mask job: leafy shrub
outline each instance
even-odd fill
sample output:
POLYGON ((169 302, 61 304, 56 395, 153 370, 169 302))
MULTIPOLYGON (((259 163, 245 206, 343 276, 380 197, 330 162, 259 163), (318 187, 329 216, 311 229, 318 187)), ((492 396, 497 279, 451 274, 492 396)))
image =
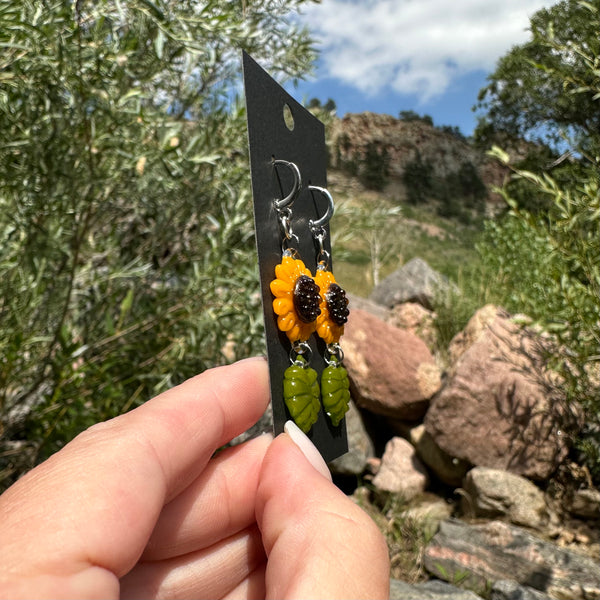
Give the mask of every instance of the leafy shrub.
MULTIPOLYGON (((561 375, 568 401, 581 407, 587 427, 584 436, 577 442, 586 454, 589 466, 596 478, 600 477, 600 280, 600 186, 599 165, 588 165, 585 176, 578 179, 577 184, 563 187, 547 174, 540 175, 516 169, 515 176, 526 180, 552 203, 547 215, 536 215, 524 210, 503 190, 510 211, 498 222, 487 222, 485 241, 479 247, 487 269, 496 274, 499 290, 503 290, 502 301, 507 309, 516 312, 525 312, 556 337, 558 350, 550 357, 550 365, 561 375)), ((508 156, 496 149, 494 155, 508 165, 508 156)))
MULTIPOLYGON (((239 82, 238 49, 245 48, 256 57, 280 65, 279 77, 302 75, 313 57, 307 34, 282 18, 304 0, 247 4, 243 11, 232 3, 174 3, 161 0, 111 0, 46 3, 0 0, 0 73, 0 282, 0 427, 7 439, 29 438, 43 459, 88 425, 124 411, 205 368, 262 351, 262 328, 255 261, 244 110, 232 94, 239 82)), ((12 479, 20 474, 1 470, 1 474, 12 479)))

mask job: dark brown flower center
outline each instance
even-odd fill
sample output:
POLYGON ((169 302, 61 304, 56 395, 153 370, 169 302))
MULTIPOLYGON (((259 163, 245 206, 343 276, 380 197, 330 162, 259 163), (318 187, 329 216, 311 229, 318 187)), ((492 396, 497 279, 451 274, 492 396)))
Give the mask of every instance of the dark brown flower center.
POLYGON ((311 277, 302 274, 297 280, 294 288, 293 297, 294 307, 300 320, 305 323, 311 323, 317 318, 321 311, 319 307, 320 299, 320 288, 311 277))
POLYGON ((332 283, 329 287, 326 294, 327 306, 330 318, 336 325, 341 326, 347 322, 349 313, 348 305, 349 301, 344 290, 339 285, 332 283))

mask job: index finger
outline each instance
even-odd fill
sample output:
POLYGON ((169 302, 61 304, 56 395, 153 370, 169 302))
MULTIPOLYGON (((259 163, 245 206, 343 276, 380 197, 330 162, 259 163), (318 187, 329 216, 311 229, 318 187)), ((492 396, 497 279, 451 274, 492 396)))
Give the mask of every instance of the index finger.
POLYGON ((256 422, 265 409, 269 399, 267 366, 264 360, 246 360, 230 366, 210 370, 164 393, 131 412, 92 427, 80 435, 59 452, 22 478, 0 498, 0 512, 4 515, 0 522, 0 564, 4 573, 27 575, 23 570, 59 573, 68 578, 74 568, 79 575, 87 567, 100 567, 119 577, 129 571, 142 553, 163 505, 183 490, 199 475, 215 450, 256 422))

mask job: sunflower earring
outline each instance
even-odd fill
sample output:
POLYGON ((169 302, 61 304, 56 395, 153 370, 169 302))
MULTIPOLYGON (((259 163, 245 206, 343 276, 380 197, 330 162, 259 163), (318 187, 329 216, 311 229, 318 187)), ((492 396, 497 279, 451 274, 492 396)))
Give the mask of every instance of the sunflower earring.
POLYGON ((330 255, 324 247, 327 232, 325 226, 334 214, 334 201, 327 189, 315 186, 308 186, 311 192, 318 192, 328 199, 328 207, 325 215, 316 221, 309 221, 309 225, 314 241, 318 248, 316 273, 314 278, 320 293, 320 311, 316 323, 316 334, 324 340, 327 350, 325 361, 328 366, 324 369, 321 379, 321 390, 324 409, 334 426, 338 426, 348 409, 350 397, 348 374, 343 365, 343 351, 339 343, 349 316, 348 301, 345 290, 338 285, 330 268, 330 255))
POLYGON ((291 207, 301 188, 301 177, 299 169, 294 163, 282 160, 273 160, 274 167, 283 166, 291 170, 294 177, 294 182, 291 193, 281 200, 274 199, 274 206, 283 233, 281 262, 275 267, 275 278, 269 286, 274 297, 273 306, 279 330, 285 333, 291 343, 290 358, 291 365, 284 371, 283 390, 284 401, 290 414, 301 430, 307 433, 318 418, 320 408, 319 399, 320 393, 317 372, 309 366, 312 351, 307 341, 317 327, 317 319, 321 312, 319 288, 309 270, 298 256, 298 252, 293 246, 294 240, 298 243, 298 237, 293 233, 291 221, 292 212, 291 207))

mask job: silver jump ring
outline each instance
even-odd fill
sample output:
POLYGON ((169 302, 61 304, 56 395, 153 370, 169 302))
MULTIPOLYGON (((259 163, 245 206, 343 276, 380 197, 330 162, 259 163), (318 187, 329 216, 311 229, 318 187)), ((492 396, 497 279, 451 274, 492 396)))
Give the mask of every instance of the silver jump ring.
POLYGON ((308 342, 304 341, 295 341, 293 344, 289 354, 290 362, 292 364, 306 368, 310 362, 312 355, 312 350, 308 342), (299 355, 306 359, 300 362, 299 355))
POLYGON ((302 184, 300 171, 295 163, 279 159, 277 159, 272 161, 274 166, 281 165, 288 167, 292 172, 294 176, 294 183, 291 191, 287 196, 279 200, 274 198, 274 205, 277 210, 280 210, 292 204, 297 196, 302 184))
POLYGON ((309 222, 309 226, 313 234, 318 233, 320 229, 324 227, 328 223, 332 217, 334 213, 334 202, 332 197, 330 193, 327 189, 322 187, 309 185, 308 188, 310 190, 319 192, 325 196, 328 201, 328 204, 326 212, 321 218, 315 221, 311 220, 309 222))
POLYGON ((344 353, 339 343, 333 343, 327 345, 327 349, 331 356, 331 358, 325 356, 325 362, 330 366, 343 363, 344 357, 344 353))

